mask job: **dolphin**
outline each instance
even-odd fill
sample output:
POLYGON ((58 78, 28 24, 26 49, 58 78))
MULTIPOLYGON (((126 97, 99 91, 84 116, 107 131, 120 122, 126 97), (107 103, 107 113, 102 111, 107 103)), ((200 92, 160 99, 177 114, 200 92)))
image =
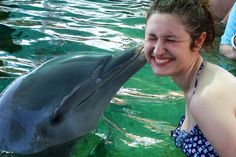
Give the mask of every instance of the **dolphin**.
POLYGON ((76 54, 60 56, 46 62, 27 74, 21 76, 16 79, 4 89, 0 96, 0 151, 7 152, 11 152, 19 154, 35 154, 46 150, 52 147, 67 143, 94 131, 101 116, 112 98, 120 88, 128 79, 145 65, 146 61, 141 46, 128 49, 118 55, 105 54, 101 55, 95 54, 76 54))

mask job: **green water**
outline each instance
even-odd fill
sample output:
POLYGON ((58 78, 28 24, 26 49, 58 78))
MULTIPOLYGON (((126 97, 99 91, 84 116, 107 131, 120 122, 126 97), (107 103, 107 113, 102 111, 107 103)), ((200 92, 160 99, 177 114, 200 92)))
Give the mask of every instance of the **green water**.
MULTIPOLYGON (((118 53, 127 48, 143 43, 145 24, 145 13, 149 4, 149 0, 0 0, 0 87, 1 91, 12 81, 17 77, 22 75, 46 61, 54 57, 71 53, 77 53, 81 51, 101 53, 118 53)), ((132 156, 141 157, 180 157, 185 156, 177 149, 176 149, 170 136, 170 131, 176 127, 178 122, 184 111, 184 102, 183 97, 180 91, 168 77, 157 77, 153 75, 149 65, 145 65, 141 70, 128 80, 124 85, 107 108, 94 133, 77 140, 73 146, 67 145, 63 145, 55 149, 54 153, 58 156, 69 157, 128 157, 132 156)), ((236 75, 236 62, 219 55, 217 50, 221 31, 218 36, 214 53, 204 54, 205 59, 217 64, 236 75)), ((1 153, 1 157, 14 156, 14 154, 5 153, 1 153)), ((37 155, 41 157, 45 155, 37 155)))

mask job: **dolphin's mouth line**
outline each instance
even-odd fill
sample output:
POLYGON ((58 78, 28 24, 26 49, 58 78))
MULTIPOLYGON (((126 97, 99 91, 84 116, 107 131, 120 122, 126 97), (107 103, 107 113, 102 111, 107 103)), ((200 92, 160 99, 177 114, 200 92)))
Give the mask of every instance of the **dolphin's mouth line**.
MULTIPOLYGON (((143 55, 141 51, 140 52, 136 54, 136 55, 131 58, 127 64, 122 64, 122 67, 118 68, 121 70, 119 70, 106 79, 103 84, 96 89, 90 94, 82 101, 75 107, 76 109, 77 110, 82 107, 84 106, 82 104, 90 97, 95 94, 108 82, 113 78, 117 76, 119 74, 124 71, 132 64, 134 63, 132 62, 138 60, 140 55, 143 55)), ((96 78, 94 79, 100 80, 100 78, 96 78)))

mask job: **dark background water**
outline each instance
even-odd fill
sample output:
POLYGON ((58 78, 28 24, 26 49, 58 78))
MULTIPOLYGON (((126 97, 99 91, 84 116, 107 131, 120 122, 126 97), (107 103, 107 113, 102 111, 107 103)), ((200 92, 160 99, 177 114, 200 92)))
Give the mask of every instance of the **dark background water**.
MULTIPOLYGON (((126 49, 143 43, 145 24, 145 14, 150 2, 147 0, 0 0, 0 88, 1 92, 12 80, 28 72, 51 58, 65 54, 78 53, 82 51, 89 53, 108 53, 113 54, 118 53, 126 49)), ((174 145, 170 137, 170 131, 174 129, 183 113, 184 109, 184 100, 181 92, 168 77, 155 77, 148 64, 128 80, 107 108, 94 134, 90 134, 72 144, 63 145, 37 155, 40 156, 58 156, 83 157, 87 156, 94 157, 128 157, 132 156, 141 157, 145 156, 150 157, 174 157, 183 155, 174 145)), ((216 47, 212 53, 204 53, 204 58, 223 67, 234 74, 236 74, 235 61, 225 58, 218 53, 219 38, 222 32, 222 28, 220 25, 216 42, 216 47)), ((16 155, 2 152, 1 157, 16 155)))

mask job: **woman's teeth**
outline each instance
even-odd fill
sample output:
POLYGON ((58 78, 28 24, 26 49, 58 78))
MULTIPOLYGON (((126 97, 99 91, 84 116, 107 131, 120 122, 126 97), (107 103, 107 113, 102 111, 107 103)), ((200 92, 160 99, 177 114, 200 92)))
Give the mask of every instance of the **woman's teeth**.
POLYGON ((170 61, 170 59, 156 59, 156 62, 159 63, 166 63, 170 61))

